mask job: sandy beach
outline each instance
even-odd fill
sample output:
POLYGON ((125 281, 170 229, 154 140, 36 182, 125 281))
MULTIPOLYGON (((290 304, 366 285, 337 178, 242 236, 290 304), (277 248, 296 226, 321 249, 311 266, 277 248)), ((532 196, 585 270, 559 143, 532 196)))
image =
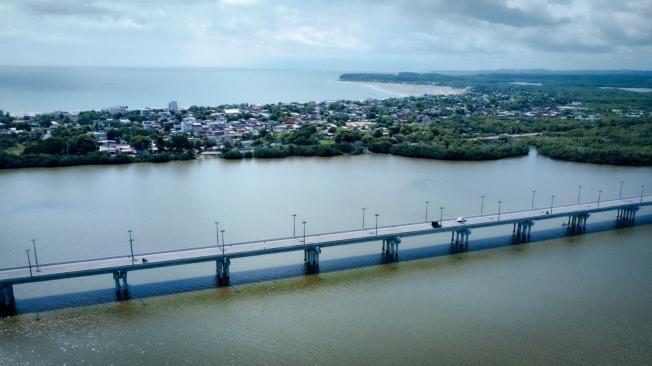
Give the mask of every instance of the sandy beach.
POLYGON ((416 96, 421 96, 425 94, 434 95, 458 95, 464 93, 466 89, 464 88, 455 88, 446 86, 430 85, 423 85, 400 83, 386 83, 376 82, 354 81, 344 81, 342 82, 363 84, 377 90, 388 93, 394 94, 399 97, 416 96))

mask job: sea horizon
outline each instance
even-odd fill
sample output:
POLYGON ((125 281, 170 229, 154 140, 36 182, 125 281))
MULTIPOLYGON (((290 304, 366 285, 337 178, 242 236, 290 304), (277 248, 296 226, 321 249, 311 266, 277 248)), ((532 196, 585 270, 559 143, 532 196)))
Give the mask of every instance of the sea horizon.
POLYGON ((127 106, 131 109, 164 108, 171 101, 177 101, 180 107, 187 108, 194 105, 207 106, 234 104, 261 104, 347 100, 381 99, 403 95, 370 87, 362 83, 342 83, 338 80, 342 71, 291 70, 256 68, 147 67, 71 66, 0 66, 0 110, 15 115, 29 115, 59 111, 73 112, 91 110, 99 110, 117 106, 127 106))

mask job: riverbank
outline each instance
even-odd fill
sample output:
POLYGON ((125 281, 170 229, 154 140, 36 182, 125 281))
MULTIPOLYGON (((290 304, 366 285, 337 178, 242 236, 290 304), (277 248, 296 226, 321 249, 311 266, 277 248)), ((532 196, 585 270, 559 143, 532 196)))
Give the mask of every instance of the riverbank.
POLYGON ((166 153, 146 155, 129 155, 123 154, 113 155, 98 152, 82 155, 70 155, 56 156, 45 154, 16 155, 4 153, 0 153, 0 169, 11 169, 41 167, 62 167, 88 165, 116 165, 145 162, 154 163, 162 163, 180 160, 190 160, 195 159, 194 155, 186 152, 176 153, 166 153))

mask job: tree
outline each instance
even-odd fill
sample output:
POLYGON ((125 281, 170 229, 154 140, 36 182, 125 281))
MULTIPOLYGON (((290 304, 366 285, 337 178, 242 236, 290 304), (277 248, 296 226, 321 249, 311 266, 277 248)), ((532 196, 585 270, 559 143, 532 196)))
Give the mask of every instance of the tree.
POLYGON ((177 134, 172 136, 171 141, 171 147, 175 150, 179 151, 183 150, 188 149, 192 146, 191 145, 187 137, 188 136, 182 135, 177 134))
POLYGON ((56 137, 51 137, 47 139, 37 142, 36 144, 27 146, 23 154, 49 154, 53 155, 65 153, 66 147, 66 140, 62 138, 56 137))
POLYGON ((164 139, 164 138, 160 136, 156 138, 155 143, 159 151, 161 152, 167 149, 168 145, 168 144, 164 139))
POLYGON ((69 142, 69 153, 72 154, 84 155, 92 152, 97 151, 98 147, 97 141, 93 136, 86 134, 82 134, 71 138, 69 142))
POLYGON ((140 151, 144 151, 150 149, 152 141, 151 140, 148 136, 138 135, 131 140, 131 144, 136 150, 140 151))

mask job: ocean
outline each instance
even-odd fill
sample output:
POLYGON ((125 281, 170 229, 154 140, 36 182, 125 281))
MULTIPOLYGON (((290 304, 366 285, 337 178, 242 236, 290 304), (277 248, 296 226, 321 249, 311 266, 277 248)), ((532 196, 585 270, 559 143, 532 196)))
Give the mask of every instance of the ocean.
POLYGON ((152 108, 165 108, 169 101, 176 100, 181 108, 194 105, 209 106, 244 103, 259 104, 283 102, 302 102, 336 100, 340 99, 359 100, 370 98, 384 98, 400 95, 389 91, 383 91, 365 84, 337 81, 341 72, 332 71, 271 70, 207 68, 135 68, 113 67, 42 67, 0 66, 0 110, 14 114, 93 110, 125 105, 131 109, 152 108))

